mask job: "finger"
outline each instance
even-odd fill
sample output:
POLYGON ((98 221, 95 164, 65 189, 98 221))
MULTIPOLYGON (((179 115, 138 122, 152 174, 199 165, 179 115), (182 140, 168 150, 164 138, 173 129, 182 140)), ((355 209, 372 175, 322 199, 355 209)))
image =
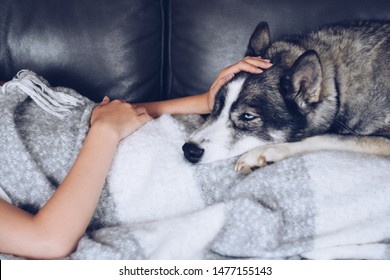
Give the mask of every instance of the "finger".
POLYGON ((114 100, 113 101, 113 102, 122 103, 127 103, 127 101, 123 99, 116 99, 114 100))
POLYGON ((260 60, 252 58, 246 58, 246 59, 239 62, 235 65, 234 64, 232 70, 236 73, 240 71, 244 71, 256 74, 257 73, 262 73, 264 68, 265 69, 272 67, 272 63, 264 61, 265 60, 260 60))
POLYGON ((107 96, 105 96, 101 102, 100 105, 102 106, 107 104, 110 103, 110 98, 107 96))
POLYGON ((143 124, 151 120, 152 120, 152 118, 149 114, 145 113, 143 114, 142 114, 138 116, 138 120, 139 120, 141 124, 143 124))
POLYGON ((247 61, 241 60, 241 61, 227 68, 225 72, 223 72, 223 76, 226 76, 230 74, 236 74, 242 71, 243 71, 256 74, 257 73, 258 74, 263 72, 263 70, 253 63, 248 63, 247 61))
POLYGON ((256 57, 246 57, 244 60, 245 62, 260 68, 265 68, 265 69, 269 68, 273 65, 270 60, 261 59, 256 57))
POLYGON ((231 73, 216 80, 216 81, 210 88, 209 94, 210 93, 212 95, 216 95, 217 93, 222 87, 223 86, 235 76, 233 73, 231 73))
POLYGON ((225 75, 218 79, 214 85, 214 87, 219 88, 221 87, 233 78, 236 75, 233 73, 229 73, 225 75))
POLYGON ((223 84, 224 84, 232 79, 235 75, 234 73, 230 73, 232 74, 227 74, 227 75, 223 77, 222 82, 223 80, 223 84))
POLYGON ((272 62, 270 61, 272 60, 263 58, 260 56, 254 56, 256 57, 252 56, 247 56, 242 60, 252 59, 265 62, 272 62))
POLYGON ((147 112, 145 108, 143 107, 133 107, 137 114, 139 115, 143 114, 147 114, 147 112))

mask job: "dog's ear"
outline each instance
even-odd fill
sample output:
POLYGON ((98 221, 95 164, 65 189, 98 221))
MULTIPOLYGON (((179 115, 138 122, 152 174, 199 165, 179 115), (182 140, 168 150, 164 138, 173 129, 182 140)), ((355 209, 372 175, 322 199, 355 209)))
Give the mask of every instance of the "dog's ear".
POLYGON ((317 53, 313 50, 309 50, 302 54, 294 63, 288 72, 282 79, 281 84, 286 92, 286 97, 288 101, 291 101, 296 104, 298 110, 305 115, 309 113, 321 99, 321 93, 322 71, 320 59, 317 53))
POLYGON ((246 56, 264 56, 265 52, 269 47, 271 43, 270 33, 268 25, 266 22, 260 22, 251 36, 246 52, 246 56))

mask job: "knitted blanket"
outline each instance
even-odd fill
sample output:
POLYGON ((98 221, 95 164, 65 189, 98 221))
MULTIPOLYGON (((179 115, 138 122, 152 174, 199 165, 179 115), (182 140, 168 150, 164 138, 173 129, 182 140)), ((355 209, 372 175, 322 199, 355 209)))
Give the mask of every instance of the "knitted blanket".
MULTIPOLYGON (((260 258, 375 259, 390 259, 390 171, 390 159, 344 152, 320 152, 292 158, 266 167, 245 176, 233 172, 235 159, 200 165, 189 164, 182 158, 181 147, 186 137, 202 121, 197 115, 177 118, 165 116, 148 123, 120 143, 99 203, 88 230, 69 259, 192 259, 260 258)), ((50 87, 44 79, 29 71, 24 71, 3 87, 0 96, 1 133, 0 144, 0 197, 32 213, 36 212, 47 200, 66 175, 78 153, 88 129, 89 116, 95 104, 70 89, 50 87)), ((14 259, 16 256, 0 255, 1 259, 14 259)))

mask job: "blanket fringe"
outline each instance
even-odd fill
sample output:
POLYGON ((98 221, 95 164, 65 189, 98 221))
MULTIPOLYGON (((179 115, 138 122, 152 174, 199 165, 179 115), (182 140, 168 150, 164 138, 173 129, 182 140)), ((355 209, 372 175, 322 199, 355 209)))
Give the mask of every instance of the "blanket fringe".
POLYGON ((8 91, 17 91, 31 97, 37 105, 47 112, 61 119, 64 117, 64 113, 69 112, 73 108, 84 103, 83 101, 63 92, 53 90, 45 80, 32 71, 26 70, 20 70, 12 80, 4 84, 1 88, 2 93, 4 94, 8 91))

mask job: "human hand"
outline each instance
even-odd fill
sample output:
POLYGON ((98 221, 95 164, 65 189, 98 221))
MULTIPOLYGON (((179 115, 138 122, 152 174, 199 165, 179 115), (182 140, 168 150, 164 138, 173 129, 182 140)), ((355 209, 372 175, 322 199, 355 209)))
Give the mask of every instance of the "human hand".
POLYGON ((134 132, 148 121, 152 119, 149 115, 144 107, 138 107, 121 100, 110 101, 109 97, 105 97, 101 103, 95 107, 92 113, 90 122, 91 128, 96 127, 103 130, 105 134, 113 135, 118 142, 134 132))
POLYGON ((224 84, 225 84, 234 77, 234 75, 242 71, 249 72, 249 73, 258 74, 262 73, 264 69, 271 68, 272 64, 269 59, 264 59, 260 57, 250 57, 248 56, 234 64, 231 65, 223 69, 219 74, 210 88, 208 92, 208 106, 211 112, 214 105, 215 96, 224 84))

